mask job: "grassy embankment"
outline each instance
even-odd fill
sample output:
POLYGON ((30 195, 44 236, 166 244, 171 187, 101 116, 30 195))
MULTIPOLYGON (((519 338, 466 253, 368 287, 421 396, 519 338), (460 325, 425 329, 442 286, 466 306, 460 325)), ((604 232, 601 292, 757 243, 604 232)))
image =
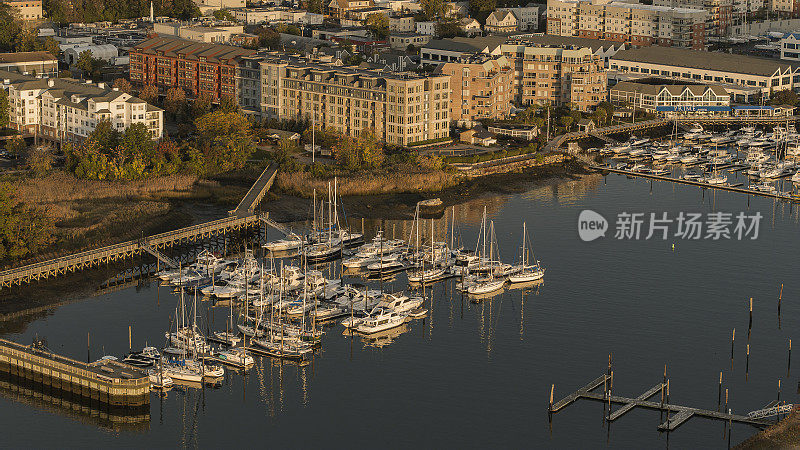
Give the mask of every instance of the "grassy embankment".
POLYGON ((776 424, 758 433, 735 447, 738 450, 743 450, 796 448, 800 447, 800 413, 796 410, 787 417, 776 424))
POLYGON ((82 180, 62 171, 56 171, 42 177, 18 176, 4 179, 12 186, 12 199, 44 211, 54 224, 54 242, 37 254, 12 263, 18 265, 43 260, 74 252, 123 241, 188 225, 194 222, 193 214, 181 206, 183 201, 194 201, 214 203, 226 206, 237 203, 247 188, 225 180, 204 180, 192 175, 176 175, 130 182, 82 180))

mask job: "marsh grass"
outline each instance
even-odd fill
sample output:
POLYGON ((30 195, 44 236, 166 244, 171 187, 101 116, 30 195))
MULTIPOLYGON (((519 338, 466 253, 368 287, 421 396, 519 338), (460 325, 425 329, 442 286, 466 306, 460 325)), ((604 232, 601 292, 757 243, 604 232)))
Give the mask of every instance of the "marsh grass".
MULTIPOLYGON (((342 196, 377 195, 375 194, 433 192, 442 190, 456 185, 460 180, 459 175, 438 170, 417 171, 393 170, 389 171, 364 172, 356 173, 340 173, 337 177, 337 184, 338 194, 342 196)), ((286 193, 303 197, 311 197, 315 188, 318 193, 326 192, 329 181, 333 182, 333 176, 318 177, 303 171, 295 172, 279 172, 275 184, 277 188, 286 193)))

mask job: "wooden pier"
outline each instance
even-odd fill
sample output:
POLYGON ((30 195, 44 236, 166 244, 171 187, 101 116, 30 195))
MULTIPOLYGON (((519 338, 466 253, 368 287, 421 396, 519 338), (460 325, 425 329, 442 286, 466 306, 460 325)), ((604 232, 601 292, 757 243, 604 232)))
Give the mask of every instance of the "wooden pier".
POLYGON ((666 386, 662 383, 657 384, 636 398, 632 398, 614 395, 610 395, 608 391, 596 392, 597 388, 610 385, 611 376, 604 374, 590 382, 586 385, 550 406, 549 413, 556 413, 580 399, 587 399, 623 405, 618 409, 609 413, 608 418, 609 422, 615 421, 635 408, 639 407, 663 411, 667 414, 666 420, 658 426, 658 431, 673 431, 692 417, 701 417, 747 424, 758 427, 765 427, 773 424, 769 421, 744 415, 740 415, 724 412, 670 404, 667 397, 663 396, 661 401, 648 400, 659 392, 663 394, 666 386))
POLYGON ((714 185, 691 180, 681 179, 663 175, 658 175, 638 172, 601 166, 589 166, 589 168, 597 171, 615 173, 631 176, 658 180, 696 186, 704 188, 708 188, 759 196, 776 199, 786 200, 796 202, 800 201, 800 197, 795 197, 758 191, 744 188, 740 185, 714 185))
POLYGON ((230 211, 230 215, 240 217, 252 215, 265 194, 271 187, 277 175, 278 169, 277 164, 272 164, 265 168, 259 177, 251 187, 234 210, 230 211))
POLYGON ((24 379, 64 394, 81 397, 91 402, 116 407, 140 407, 150 403, 150 383, 148 374, 132 366, 114 361, 103 360, 87 364, 51 352, 42 344, 27 346, 0 339, 0 373, 19 379, 24 379))
MULTIPOLYGON (((205 239, 212 236, 259 225, 266 214, 262 213, 258 215, 254 214, 241 217, 233 216, 147 237, 143 239, 129 241, 54 259, 7 270, 0 272, 0 288, 12 286, 66 274, 129 258, 142 253, 160 254, 159 250, 183 243, 205 239)), ((178 265, 175 261, 162 255, 158 259, 168 265, 178 265)))

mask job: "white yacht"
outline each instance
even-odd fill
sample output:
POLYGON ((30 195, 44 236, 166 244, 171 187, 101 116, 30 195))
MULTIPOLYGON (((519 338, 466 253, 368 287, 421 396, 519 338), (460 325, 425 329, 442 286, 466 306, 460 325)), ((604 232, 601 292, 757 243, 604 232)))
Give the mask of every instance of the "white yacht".
POLYGON ((364 318, 362 322, 355 327, 356 331, 365 334, 371 334, 397 327, 403 325, 407 319, 406 315, 393 311, 382 309, 380 309, 370 316, 364 318))
POLYGON ((302 247, 304 243, 302 237, 294 233, 289 233, 285 238, 270 242, 266 243, 262 247, 272 252, 276 252, 296 250, 302 247))

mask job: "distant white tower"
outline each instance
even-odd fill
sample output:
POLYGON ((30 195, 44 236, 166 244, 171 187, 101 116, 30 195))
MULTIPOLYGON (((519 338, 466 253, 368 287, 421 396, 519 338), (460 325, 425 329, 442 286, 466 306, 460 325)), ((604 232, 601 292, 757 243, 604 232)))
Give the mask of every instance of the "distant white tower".
POLYGON ((150 5, 150 19, 151 23, 154 23, 154 8, 152 0, 151 0, 150 5))

